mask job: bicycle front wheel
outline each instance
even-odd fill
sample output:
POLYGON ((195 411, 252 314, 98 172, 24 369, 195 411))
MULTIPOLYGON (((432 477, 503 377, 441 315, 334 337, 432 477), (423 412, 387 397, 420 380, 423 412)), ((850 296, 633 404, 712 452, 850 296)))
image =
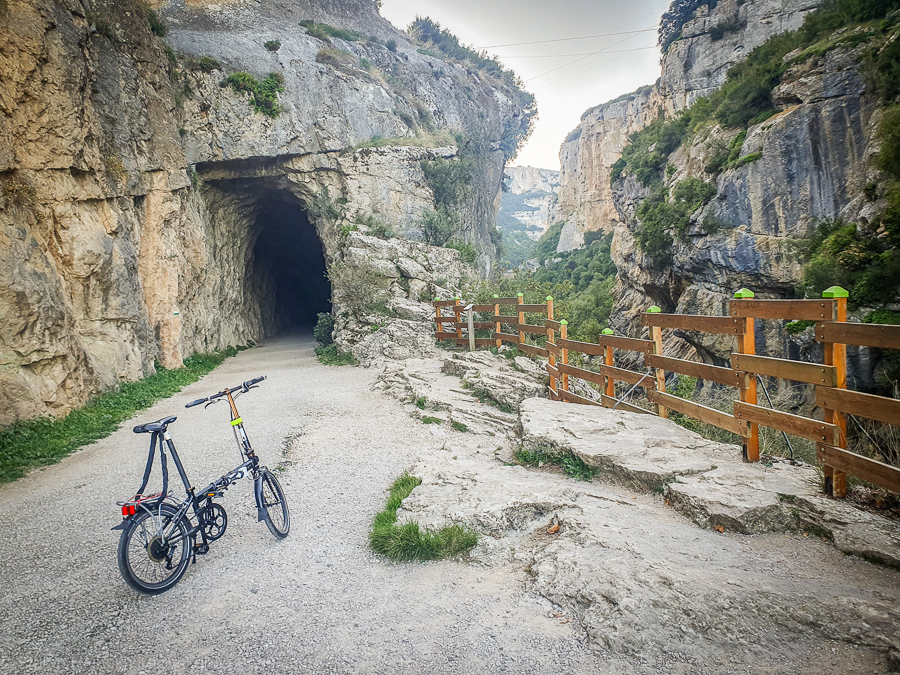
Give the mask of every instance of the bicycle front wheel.
POLYGON ((135 516, 127 529, 123 531, 119 542, 117 558, 120 573, 127 584, 135 590, 148 594, 162 593, 175 585, 184 574, 189 563, 191 539, 188 535, 188 526, 184 517, 175 519, 179 511, 169 504, 164 503, 151 509, 149 513, 144 511, 135 516))
POLYGON ((266 525, 274 536, 279 539, 286 537, 290 528, 290 515, 283 491, 276 477, 266 468, 260 475, 259 480, 261 485, 260 506, 264 509, 266 525))

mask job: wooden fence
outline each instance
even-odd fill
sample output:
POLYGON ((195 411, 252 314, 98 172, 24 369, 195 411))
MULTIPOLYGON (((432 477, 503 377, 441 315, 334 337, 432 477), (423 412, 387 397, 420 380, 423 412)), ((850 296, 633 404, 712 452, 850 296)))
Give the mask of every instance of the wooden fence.
POLYGON ((667 417, 670 410, 738 435, 742 440, 743 457, 747 461, 759 460, 759 426, 816 441, 818 458, 824 465, 826 494, 845 497, 847 473, 895 492, 900 492, 900 469, 847 450, 847 414, 900 426, 900 400, 846 390, 846 345, 855 345, 886 349, 900 349, 900 326, 847 323, 847 292, 837 286, 824 291, 822 300, 757 300, 748 289, 740 289, 729 304, 729 316, 664 314, 655 306, 641 314, 642 325, 648 327, 649 339, 618 336, 606 328, 594 344, 567 339, 567 322, 554 320, 552 296, 543 304, 524 304, 522 293, 514 298, 493 297, 493 303, 462 305, 460 299, 434 301, 437 340, 452 340, 471 349, 512 343, 523 353, 546 358, 550 399, 654 414, 615 396, 615 382, 642 388, 659 416, 667 417), (754 321, 758 319, 815 321, 815 339, 825 346, 822 365, 756 355, 754 321), (668 329, 736 336, 737 351, 731 354, 730 368, 664 356, 662 348, 662 331, 668 329), (816 404, 824 413, 822 421, 757 405, 757 376, 785 379, 815 385, 816 404), (664 386, 666 371, 736 388, 739 394, 731 414, 669 394, 664 386), (643 373, 615 366, 615 350, 641 354, 647 370, 643 373), (569 377, 601 386, 599 402, 572 392, 569 377), (603 358, 598 372, 569 364, 572 353, 603 358), (547 339, 543 347, 526 343, 529 335, 547 339), (542 324, 526 324, 526 314, 543 316, 542 324), (476 313, 490 313, 490 321, 475 321, 476 313), (515 314, 500 314, 501 307, 514 306, 515 314), (475 337, 477 330, 492 332, 492 337, 475 337))

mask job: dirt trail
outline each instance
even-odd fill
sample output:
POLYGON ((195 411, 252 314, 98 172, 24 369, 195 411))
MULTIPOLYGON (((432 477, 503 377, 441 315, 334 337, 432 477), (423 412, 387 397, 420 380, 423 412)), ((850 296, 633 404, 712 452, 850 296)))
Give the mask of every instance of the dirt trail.
MULTIPOLYGON (((484 565, 476 563, 393 564, 367 551, 366 536, 371 516, 383 507, 388 485, 419 458, 440 452, 446 434, 411 418, 403 404, 370 389, 376 372, 359 368, 328 368, 315 361, 311 337, 273 339, 228 361, 209 376, 135 418, 142 422, 177 413, 178 419, 170 428, 191 479, 200 484, 239 463, 224 405, 184 410, 183 403, 263 373, 270 379, 238 402, 249 436, 265 464, 286 468, 281 475, 291 509, 292 527, 289 537, 279 543, 256 518, 249 481, 232 486, 223 501, 229 516, 228 531, 172 590, 158 597, 143 597, 126 588, 114 562, 118 533, 109 531, 119 520, 115 501, 130 496, 138 485, 146 454, 147 435, 133 435, 130 425, 58 464, 0 488, 0 573, 3 583, 0 593, 0 673, 184 673, 197 668, 207 672, 326 673, 544 673, 759 672, 757 665, 735 661, 733 670, 714 670, 664 654, 617 656, 598 651, 580 624, 527 588, 530 577, 521 564, 484 565)), ((883 653, 825 640, 817 646, 816 670, 794 672, 888 672, 883 653)), ((758 545, 756 564, 777 566, 785 552, 758 545)), ((896 582, 896 576, 860 562, 875 585, 896 582)), ((620 508, 614 519, 630 518, 634 509, 620 508)), ((655 517, 651 508, 641 510, 641 518, 655 517)), ((796 656, 802 664, 809 643, 796 656)), ((835 576, 847 569, 834 564, 835 576)))

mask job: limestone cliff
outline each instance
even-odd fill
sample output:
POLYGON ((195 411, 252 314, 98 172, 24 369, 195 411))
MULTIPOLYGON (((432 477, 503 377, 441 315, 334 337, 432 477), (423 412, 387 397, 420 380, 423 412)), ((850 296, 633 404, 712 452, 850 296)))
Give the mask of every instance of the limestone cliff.
MULTIPOLYGON (((562 147, 560 210, 574 234, 591 228, 615 232, 611 253, 617 269, 616 299, 610 322, 615 330, 631 335, 640 332, 639 313, 651 304, 682 313, 723 314, 734 291, 743 286, 753 289, 759 297, 792 297, 803 278, 798 244, 813 223, 825 219, 842 219, 865 229, 886 206, 865 188, 882 180, 870 159, 879 147, 875 129, 881 113, 860 69, 868 34, 852 28, 840 34, 844 46, 822 37, 824 48, 785 55, 786 70, 772 93, 772 103, 779 112, 761 122, 747 124, 745 133, 714 121, 657 160, 651 190, 629 169, 615 181, 610 178, 630 134, 647 126, 661 110, 667 118, 723 84, 727 69, 742 55, 774 34, 797 26, 815 4, 761 2, 719 2, 711 12, 703 5, 685 22, 664 57, 661 79, 652 87, 588 111, 562 147), (712 197, 676 228, 671 222, 660 231, 668 241, 663 261, 643 251, 637 240, 643 224, 637 210, 648 198, 672 204, 674 189, 688 178, 706 183, 712 197), (726 165, 711 166, 711 157, 729 147, 734 160, 726 165), (712 30, 723 24, 729 28, 721 34, 712 30)), ((773 356, 794 354, 812 347, 808 340, 788 341, 778 325, 757 332, 757 347, 773 356)), ((688 337, 702 359, 719 364, 734 347, 727 339, 688 337)), ((863 380, 871 376, 871 369, 862 366, 854 371, 863 380)), ((668 347, 686 353, 684 344, 675 340, 668 347)))
MULTIPOLYGON (((243 343, 328 310, 333 299, 338 311, 350 288, 333 288, 323 274, 337 264, 350 269, 348 233, 381 227, 416 236, 421 214, 435 203, 420 162, 469 155, 472 167, 468 198, 461 208, 462 236, 481 250, 480 265, 486 268, 495 255, 491 234, 503 166, 511 145, 527 128, 531 114, 517 90, 485 73, 425 52, 381 18, 369 0, 229 1, 174 0, 153 3, 159 15, 133 0, 21 0, 0 4, 0 404, 0 424, 45 413, 62 414, 94 392, 153 371, 155 360, 170 368, 194 352, 243 343), (226 77, 243 72, 253 77, 239 82, 271 87, 268 104, 228 83, 226 77), (301 20, 340 29, 327 34, 300 26, 301 20)), ((428 264, 377 277, 393 297, 418 298, 459 278, 457 253, 449 250, 432 258, 448 261, 449 273, 428 264)))
POLYGON ((656 83, 586 111, 579 125, 563 142, 560 151, 561 166, 559 208, 559 219, 566 221, 559 251, 570 250, 583 246, 584 232, 596 230, 612 231, 620 221, 613 199, 610 177, 612 167, 619 158, 630 134, 643 128, 661 112, 668 115, 691 105, 697 98, 708 95, 723 84, 728 70, 744 56, 771 36, 798 28, 806 15, 821 4, 820 0, 722 0, 711 11, 708 5, 700 5, 674 31, 679 37, 670 44, 662 57, 662 75, 656 83))
POLYGON ((541 168, 515 166, 506 168, 504 175, 507 187, 502 196, 497 223, 499 229, 511 232, 523 232, 536 242, 552 223, 556 210, 557 195, 559 190, 559 172, 541 168))

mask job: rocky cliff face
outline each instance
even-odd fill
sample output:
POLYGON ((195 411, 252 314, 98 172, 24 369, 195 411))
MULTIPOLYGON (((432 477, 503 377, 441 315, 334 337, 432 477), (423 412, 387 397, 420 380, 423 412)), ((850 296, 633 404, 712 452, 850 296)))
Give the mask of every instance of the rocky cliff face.
POLYGON ((660 114, 670 115, 691 105, 697 98, 708 95, 724 83, 728 69, 771 36, 798 28, 806 15, 822 3, 818 0, 722 0, 711 11, 707 5, 701 5, 682 26, 679 39, 674 40, 663 55, 661 78, 654 84, 586 111, 578 127, 569 134, 560 148, 561 174, 558 219, 567 221, 558 251, 572 250, 583 245, 585 232, 597 230, 612 231, 620 221, 613 199, 610 176, 613 165, 618 160, 630 134, 643 128, 660 114))
POLYGON ((661 96, 658 86, 646 87, 608 103, 584 112, 580 125, 564 140, 560 150, 560 186, 556 219, 565 221, 558 248, 559 252, 573 250, 584 245, 584 232, 600 230, 611 232, 620 220, 614 203, 610 180, 612 168, 627 143, 630 134, 644 127, 656 117, 661 110, 674 111, 671 101, 661 96))
MULTIPOLYGON (((508 87, 486 75, 417 51, 416 45, 379 17, 374 3, 364 0, 232 2, 173 1, 154 4, 168 28, 165 42, 153 34, 144 5, 108 0, 24 0, 0 5, 0 317, 0 424, 41 414, 62 414, 94 392, 154 371, 154 360, 172 368, 193 352, 244 343, 331 308, 332 287, 323 276, 327 266, 349 265, 348 234, 385 224, 415 236, 421 213, 435 203, 420 161, 456 157, 461 151, 450 132, 462 133, 476 148, 470 198, 462 210, 463 235, 483 252, 479 263, 486 268, 494 254, 490 235, 505 157, 503 141, 527 124, 527 113, 508 87), (276 96, 281 113, 272 118, 254 109, 253 97, 223 83, 226 76, 242 70, 262 82, 271 72, 284 89, 276 96), (318 38, 299 25, 305 19, 356 32, 369 39, 318 38)), ((378 279, 393 294, 415 299, 433 287, 416 287, 414 276, 383 273, 378 279)), ((458 275, 458 254, 447 250, 448 274, 421 265, 426 283, 449 286, 458 275)), ((341 310, 342 289, 334 289, 336 309, 341 310)))
POLYGON ((556 210, 557 195, 559 191, 559 172, 540 168, 515 166, 505 169, 504 178, 508 188, 502 195, 498 217, 498 226, 510 232, 523 231, 536 242, 552 223, 556 210), (521 226, 517 227, 513 221, 517 221, 521 226))
MULTIPOLYGON (((634 211, 647 192, 633 177, 619 180, 613 193, 619 216, 613 250, 618 273, 616 310, 611 321, 616 329, 631 333, 639 328, 639 313, 652 303, 680 313, 724 314, 735 289, 750 287, 761 297, 790 297, 802 277, 797 241, 817 219, 838 218, 864 224, 885 205, 865 198, 864 187, 877 176, 869 161, 878 144, 874 137, 878 112, 859 71, 859 48, 852 50, 837 50, 792 67, 773 94, 784 111, 749 129, 738 155, 760 158, 722 173, 716 180, 717 197, 694 215, 685 237, 674 242, 672 265, 663 271, 639 251, 634 233, 639 224, 634 211), (709 232, 702 224, 712 218, 717 231, 709 232)), ((677 171, 667 181, 672 185, 688 175, 702 175, 710 140, 706 139, 680 149, 670 157, 677 171)), ((765 351, 767 343, 773 356, 798 350, 798 344, 789 344, 781 330, 759 333, 758 347, 765 351)), ((698 345, 706 360, 723 361, 734 346, 712 337, 698 345)))

